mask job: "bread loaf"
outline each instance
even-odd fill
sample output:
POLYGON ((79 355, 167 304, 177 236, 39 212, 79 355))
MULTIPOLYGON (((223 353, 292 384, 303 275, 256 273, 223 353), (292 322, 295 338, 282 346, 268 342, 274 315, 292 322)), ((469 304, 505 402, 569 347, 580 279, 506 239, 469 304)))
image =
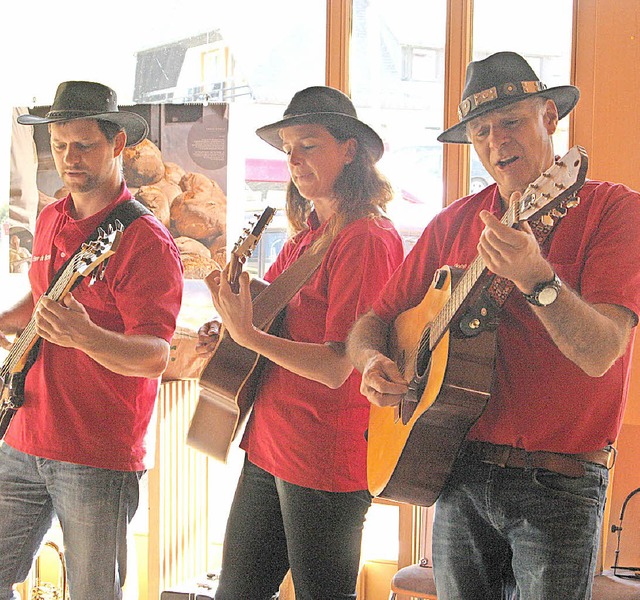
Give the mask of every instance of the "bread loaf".
POLYGON ((141 186, 135 195, 135 198, 151 210, 158 219, 165 227, 169 228, 170 224, 170 208, 168 199, 162 189, 156 185, 151 186, 141 186))
POLYGON ((208 248, 198 241, 188 237, 181 236, 174 239, 180 252, 180 256, 184 267, 184 277, 188 279, 202 279, 215 269, 221 269, 221 266, 212 258, 208 248))
POLYGON ((203 174, 190 172, 184 175, 180 182, 180 186, 183 192, 174 199, 170 209, 171 219, 171 230, 178 236, 185 236, 200 240, 217 237, 225 231, 226 211, 226 199, 219 186, 203 174))
POLYGON ((156 183, 164 176, 165 169, 160 150, 154 143, 146 139, 132 147, 124 148, 123 153, 123 171, 128 187, 139 187, 156 183))
POLYGON ((187 172, 179 165, 173 162, 165 162, 164 165, 165 169, 165 173, 164 177, 169 181, 179 186, 180 182, 182 178, 187 172))

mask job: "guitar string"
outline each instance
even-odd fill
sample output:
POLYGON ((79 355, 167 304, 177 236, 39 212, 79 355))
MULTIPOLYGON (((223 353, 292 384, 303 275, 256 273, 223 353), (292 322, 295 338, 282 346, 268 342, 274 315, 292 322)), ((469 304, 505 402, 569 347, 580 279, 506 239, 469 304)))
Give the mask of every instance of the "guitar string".
MULTIPOLYGON (((445 304, 440 311, 434 318, 431 324, 423 333, 418 349, 419 355, 428 347, 429 352, 433 350, 449 327, 451 321, 471 290, 486 268, 480 256, 476 256, 468 268, 463 274, 445 304), (431 335, 432 331, 436 335, 431 335)), ((555 172, 568 164, 564 157, 561 161, 554 163, 550 169, 541 175, 538 179, 528 186, 519 202, 509 205, 500 222, 511 227, 518 219, 523 207, 536 198, 539 181, 553 181, 555 172)))
MULTIPOLYGON (((35 332, 35 321, 31 319, 8 353, 7 357, 0 370, 0 375, 4 378, 11 373, 20 360, 22 358, 37 335, 35 332)), ((85 260, 89 254, 95 254, 95 249, 93 243, 88 252, 84 251, 74 256, 50 292, 44 295, 56 301, 59 300, 72 277, 75 273, 79 263, 85 260)), ((39 298, 36 307, 41 302, 39 298)))

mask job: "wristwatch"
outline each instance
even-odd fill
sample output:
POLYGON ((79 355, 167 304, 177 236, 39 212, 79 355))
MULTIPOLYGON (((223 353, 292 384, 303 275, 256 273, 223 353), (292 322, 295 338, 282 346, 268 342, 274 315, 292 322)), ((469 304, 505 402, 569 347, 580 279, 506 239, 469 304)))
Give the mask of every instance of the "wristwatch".
POLYGON ((553 279, 543 282, 537 284, 531 294, 523 294, 524 298, 532 305, 541 307, 548 306, 554 302, 557 299, 562 283, 558 276, 554 273, 553 279))

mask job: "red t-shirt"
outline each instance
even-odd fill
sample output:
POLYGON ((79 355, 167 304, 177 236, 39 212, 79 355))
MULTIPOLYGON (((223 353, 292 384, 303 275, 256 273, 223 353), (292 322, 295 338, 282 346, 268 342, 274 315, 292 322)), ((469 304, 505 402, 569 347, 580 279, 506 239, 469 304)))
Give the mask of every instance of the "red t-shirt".
MULTIPOLYGON (((631 348, 600 378, 588 376, 560 352, 520 292, 515 288, 500 313, 494 381, 488 407, 469 433, 468 438, 525 448, 530 451, 542 450, 575 453, 599 449, 615 440, 620 430, 627 394, 631 348)), ((568 211, 544 244, 543 251, 561 279, 590 303, 618 304, 640 315, 640 195, 625 186, 589 180, 579 192, 580 204, 568 211)), ((500 217, 503 213, 496 185, 492 185, 479 193, 459 200, 436 216, 381 294, 373 309, 385 322, 390 322, 401 312, 419 303, 427 292, 435 270, 444 265, 466 268, 477 255, 477 243, 484 226, 478 215, 483 208, 500 217)))
MULTIPOLYGON (((368 425, 369 403, 359 392, 360 376, 355 370, 340 388, 335 390, 270 363, 266 367, 242 443, 250 460, 275 476, 297 485, 327 491, 344 492, 367 489, 365 431, 368 425)), ((340 231, 329 247, 319 268, 289 303, 280 335, 285 338, 307 343, 343 342, 356 318, 367 311, 382 287, 403 257, 402 240, 388 218, 364 218, 350 224, 340 231)), ((265 277, 269 282, 295 261, 322 233, 324 226, 318 228, 317 219, 311 219, 311 228, 287 242, 265 277)))
MULTIPOLYGON (((24 406, 16 412, 5 438, 7 443, 18 450, 41 457, 102 468, 127 471, 147 468, 144 461, 146 450, 144 440, 154 407, 159 380, 119 375, 100 365, 81 351, 42 341, 38 357, 26 378, 24 406)), ((182 297, 183 279, 179 253, 169 232, 154 216, 143 216, 132 222, 125 230, 115 254, 110 257, 102 279, 89 286, 88 277, 73 289, 73 296, 84 306, 93 322, 106 329, 130 335, 152 335, 169 341, 173 334, 182 297)), ((46 291, 53 276, 117 204, 130 198, 130 192, 124 186, 120 197, 105 209, 86 219, 74 220, 69 213, 70 197, 46 206, 38 217, 34 239, 32 266, 29 275, 34 302, 46 291)))

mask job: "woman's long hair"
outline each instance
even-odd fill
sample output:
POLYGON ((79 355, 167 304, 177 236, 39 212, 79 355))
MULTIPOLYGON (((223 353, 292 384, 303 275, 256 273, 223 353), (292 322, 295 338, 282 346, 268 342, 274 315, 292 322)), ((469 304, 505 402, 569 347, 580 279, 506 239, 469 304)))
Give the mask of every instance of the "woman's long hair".
MULTIPOLYGON (((334 186, 335 206, 336 216, 331 228, 331 234, 334 235, 348 223, 366 216, 379 217, 393 197, 393 188, 385 176, 377 169, 374 157, 368 147, 358 138, 334 126, 322 124, 339 143, 353 137, 357 142, 357 148, 353 161, 345 165, 334 186)), ((301 195, 294 183, 290 181, 287 188, 286 203, 286 213, 290 228, 294 235, 308 228, 307 219, 312 209, 312 203, 301 195)))

